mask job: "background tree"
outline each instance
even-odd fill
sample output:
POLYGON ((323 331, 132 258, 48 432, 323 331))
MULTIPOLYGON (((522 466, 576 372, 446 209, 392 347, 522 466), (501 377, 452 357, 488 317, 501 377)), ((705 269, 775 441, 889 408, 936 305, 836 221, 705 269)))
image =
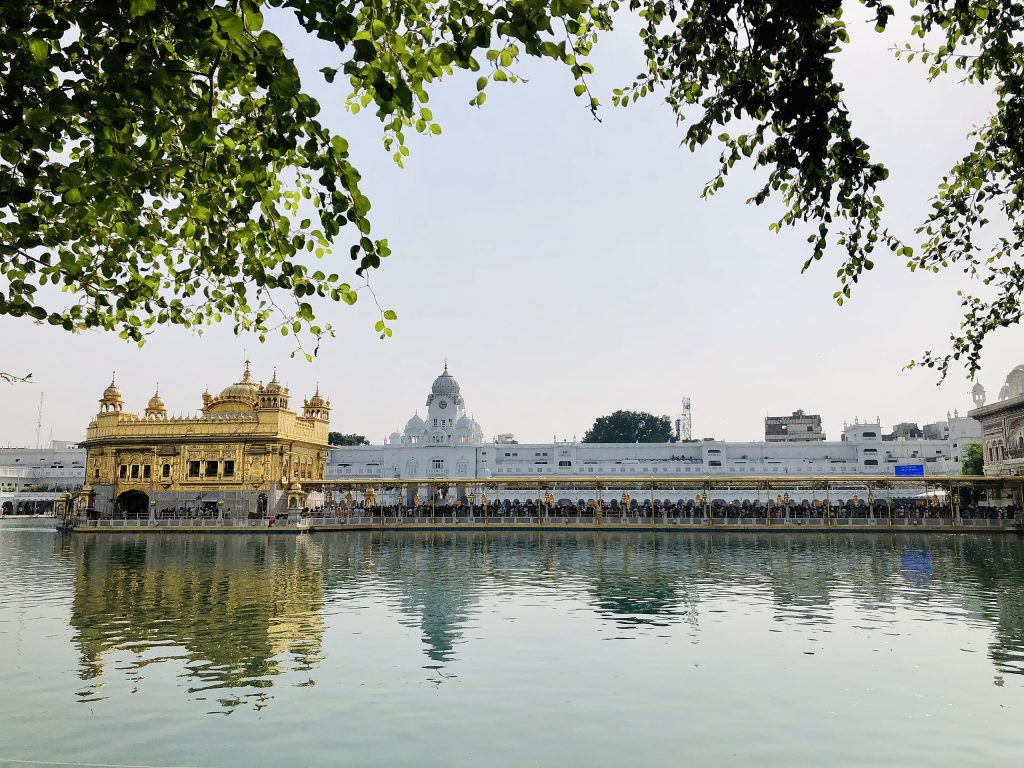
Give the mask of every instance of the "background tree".
POLYGON ((655 416, 647 412, 639 412, 620 410, 609 415, 597 418, 592 426, 584 435, 583 442, 596 443, 636 443, 675 442, 672 424, 668 416, 655 416))
POLYGON ((362 435, 352 433, 348 434, 332 431, 328 433, 328 443, 333 446, 353 446, 370 445, 369 441, 362 435))
MULTIPOLYGON (((928 216, 915 233, 890 232, 884 225, 881 186, 889 172, 856 133, 833 65, 850 41, 842 0, 781 3, 768 0, 408 0, 130 0, 103 4, 82 0, 0 3, 0 312, 76 330, 99 327, 140 343, 154 326, 231 322, 236 332, 299 334, 317 341, 332 329, 316 316, 316 300, 352 303, 390 251, 386 240, 371 238, 370 208, 344 139, 319 120, 322 105, 303 91, 299 71, 271 26, 287 10, 308 33, 335 47, 337 57, 321 70, 326 80, 346 83, 338 99, 351 113, 371 107, 382 124, 384 145, 400 165, 408 153, 407 134, 441 132, 427 104, 430 85, 460 69, 476 75, 471 103, 482 107, 491 83, 517 80, 514 67, 524 57, 548 58, 564 64, 574 80, 573 90, 596 115, 600 102, 588 86, 589 55, 598 35, 610 31, 617 12, 639 15, 645 67, 631 84, 612 93, 612 104, 624 106, 653 93, 665 99, 683 127, 683 143, 693 151, 712 142, 721 145, 720 170, 704 191, 713 196, 737 162, 763 171, 765 183, 749 197, 756 205, 775 199, 785 211, 771 228, 793 227, 810 234, 805 269, 831 251, 839 253, 837 302, 844 302, 880 252, 893 252, 913 269, 960 268, 982 291, 961 293, 964 316, 947 352, 925 351, 919 361, 946 374, 952 361, 961 361, 973 375, 987 334, 1020 321, 1024 280, 1024 183, 1021 4, 1007 0, 860 0, 881 33, 898 13, 910 19, 912 39, 901 55, 925 63, 928 79, 952 75, 994 91, 992 113, 979 117, 972 147, 939 184, 928 216), (332 260, 319 264, 337 246, 349 252, 356 280, 332 260)), ((375 330, 388 337, 395 311, 382 309, 375 330)))
POLYGON ((982 442, 972 441, 965 444, 962 465, 962 474, 967 475, 982 475, 984 466, 984 455, 982 442))

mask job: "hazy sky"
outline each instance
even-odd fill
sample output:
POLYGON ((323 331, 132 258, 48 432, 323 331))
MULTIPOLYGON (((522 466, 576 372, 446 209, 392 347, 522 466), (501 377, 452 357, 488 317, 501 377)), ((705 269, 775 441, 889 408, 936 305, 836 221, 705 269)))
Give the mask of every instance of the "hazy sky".
MULTIPOLYGON (((881 417, 883 422, 940 420, 948 410, 970 408, 969 385, 958 371, 939 389, 933 372, 902 368, 925 348, 940 349, 958 322, 957 272, 939 276, 908 272, 901 260, 882 256, 844 308, 834 305, 835 260, 799 275, 808 246, 799 232, 769 233, 776 210, 744 205, 758 181, 748 172, 733 172, 730 186, 710 202, 697 199, 703 184, 715 172, 716 146, 694 155, 679 146, 680 131, 666 107, 654 98, 626 110, 610 108, 610 89, 628 82, 641 66, 637 39, 626 28, 598 45, 594 90, 608 103, 598 124, 573 95, 570 75, 555 65, 523 65, 526 85, 493 84, 484 109, 468 107, 475 77, 455 78, 434 89, 430 107, 445 129, 441 137, 413 137, 406 169, 397 169, 381 146, 379 125, 368 111, 354 117, 343 111, 344 86, 306 83, 325 107, 321 117, 349 138, 373 205, 374 235, 389 237, 394 254, 371 279, 382 304, 399 312, 394 338, 381 342, 371 328, 377 313, 368 295, 353 308, 331 305, 326 311, 339 336, 325 340, 315 363, 289 358, 293 340, 235 338, 227 327, 196 336, 174 329, 158 331, 142 350, 100 333, 76 335, 3 317, 4 371, 33 372, 32 385, 2 385, 0 444, 34 445, 39 395, 45 393, 42 438, 80 439, 114 368, 129 410, 142 411, 157 382, 171 412, 193 412, 206 385, 215 392, 238 378, 247 355, 258 378, 268 379, 275 363, 297 406, 318 382, 333 402, 332 429, 361 433, 378 442, 420 408, 445 359, 486 436, 511 430, 522 442, 581 437, 596 417, 624 407, 676 415, 681 396, 692 397, 694 435, 744 440, 763 437, 763 417, 800 408, 822 414, 829 437, 837 439, 844 419, 881 417)), ((897 37, 880 37, 851 16, 852 49, 839 61, 856 127, 892 172, 886 187, 889 226, 908 237, 922 217, 934 184, 967 147, 965 134, 991 101, 987 93, 947 82, 927 84, 921 64, 896 62, 888 50, 897 37)), ((1008 370, 1023 360, 1020 328, 996 334, 986 348, 981 379, 993 400, 1008 370)), ((279 15, 271 20, 307 73, 338 62, 279 15)), ((351 268, 343 246, 334 257, 343 270, 351 268)))

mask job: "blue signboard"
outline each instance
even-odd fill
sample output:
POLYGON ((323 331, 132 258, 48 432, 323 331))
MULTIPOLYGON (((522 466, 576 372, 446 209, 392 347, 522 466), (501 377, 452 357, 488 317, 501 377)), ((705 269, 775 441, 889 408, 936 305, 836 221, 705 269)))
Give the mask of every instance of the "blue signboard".
POLYGON ((894 466, 895 476, 900 477, 923 477, 925 473, 923 464, 903 464, 894 466))

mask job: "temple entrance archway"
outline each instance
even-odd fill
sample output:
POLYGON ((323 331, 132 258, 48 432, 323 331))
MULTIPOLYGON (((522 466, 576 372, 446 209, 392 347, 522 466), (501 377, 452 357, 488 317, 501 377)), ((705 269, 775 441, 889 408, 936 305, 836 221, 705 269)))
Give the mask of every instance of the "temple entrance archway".
POLYGON ((148 516, 149 502, 149 498, 147 494, 136 490, 122 492, 116 499, 116 507, 117 511, 127 517, 139 518, 148 516))

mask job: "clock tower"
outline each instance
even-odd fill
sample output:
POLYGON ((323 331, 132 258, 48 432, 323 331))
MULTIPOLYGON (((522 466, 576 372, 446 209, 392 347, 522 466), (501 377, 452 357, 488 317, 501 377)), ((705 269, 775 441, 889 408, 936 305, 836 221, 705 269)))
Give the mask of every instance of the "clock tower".
POLYGON ((447 363, 443 372, 434 381, 426 401, 428 412, 426 423, 428 444, 452 444, 456 425, 463 416, 465 407, 458 382, 448 373, 447 363))

